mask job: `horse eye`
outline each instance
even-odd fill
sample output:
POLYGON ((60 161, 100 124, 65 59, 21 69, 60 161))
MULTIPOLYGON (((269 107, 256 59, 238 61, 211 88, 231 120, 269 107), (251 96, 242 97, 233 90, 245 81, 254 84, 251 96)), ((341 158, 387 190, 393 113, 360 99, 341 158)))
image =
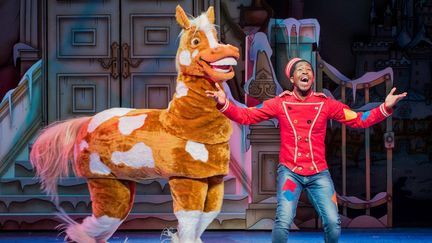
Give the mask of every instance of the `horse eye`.
POLYGON ((195 46, 199 44, 200 43, 200 39, 198 38, 193 38, 191 42, 192 45, 195 46))

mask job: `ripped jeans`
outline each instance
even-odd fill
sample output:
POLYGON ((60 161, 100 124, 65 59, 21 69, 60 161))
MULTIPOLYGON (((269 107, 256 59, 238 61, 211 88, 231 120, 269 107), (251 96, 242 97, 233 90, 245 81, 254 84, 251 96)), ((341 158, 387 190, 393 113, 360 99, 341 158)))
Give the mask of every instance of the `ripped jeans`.
POLYGON ((320 173, 310 176, 302 176, 295 173, 280 163, 277 170, 277 205, 275 222, 273 227, 272 238, 272 243, 283 243, 287 242, 289 232, 289 228, 295 216, 297 204, 302 190, 305 189, 308 195, 310 201, 320 216, 322 220, 325 235, 324 236, 325 242, 338 242, 341 230, 335 191, 332 179, 328 170, 321 171, 320 173))

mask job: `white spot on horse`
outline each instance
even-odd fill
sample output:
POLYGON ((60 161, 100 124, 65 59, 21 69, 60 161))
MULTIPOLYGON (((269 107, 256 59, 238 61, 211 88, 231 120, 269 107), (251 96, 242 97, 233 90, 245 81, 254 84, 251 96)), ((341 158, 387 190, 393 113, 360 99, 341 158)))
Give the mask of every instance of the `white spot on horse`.
POLYGON ((208 160, 208 150, 206 149, 204 144, 199 143, 192 141, 188 140, 190 141, 187 141, 185 150, 191 155, 194 160, 200 160, 203 162, 207 162, 208 160))
POLYGON ((153 157, 151 148, 146 145, 142 142, 135 145, 129 150, 124 152, 121 152, 117 151, 112 153, 112 155, 111 159, 113 163, 117 165, 122 164, 122 163, 134 168, 146 167, 153 168, 154 166, 154 159, 153 157))
POLYGON ((210 48, 215 48, 219 45, 218 42, 215 37, 213 31, 209 30, 205 30, 204 32, 208 40, 210 48))
POLYGON ((206 228, 217 216, 220 212, 221 211, 212 211, 208 212, 202 212, 200 216, 200 226, 197 226, 201 229, 197 232, 204 232, 206 228))
POLYGON ((106 175, 110 174, 111 172, 110 168, 105 165, 100 159, 100 158, 99 154, 95 153, 91 153, 90 156, 90 165, 89 165, 91 173, 95 174, 99 174, 106 175))
POLYGON ((207 38, 210 48, 215 48, 219 45, 218 42, 215 37, 213 30, 214 30, 214 26, 210 23, 206 14, 203 14, 191 21, 191 23, 197 26, 199 30, 202 30, 205 34, 207 38))
POLYGON ((181 97, 186 96, 188 92, 188 87, 184 84, 185 83, 181 81, 177 81, 176 91, 176 95, 177 97, 181 97))
POLYGON ((168 110, 169 110, 171 106, 171 102, 173 101, 170 101, 167 108, 165 109, 168 110))
POLYGON ((122 116, 134 109, 126 108, 113 108, 101 112, 95 115, 90 122, 88 126, 87 132, 91 133, 92 132, 100 125, 106 121, 116 116, 122 116))
POLYGON ((185 50, 181 51, 181 52, 179 56, 179 62, 181 65, 188 66, 191 64, 191 55, 189 51, 188 50, 185 50))
POLYGON ((192 53, 192 58, 195 58, 199 52, 200 51, 196 50, 192 53))
MULTIPOLYGON (((69 225, 66 231, 68 237, 70 237, 73 242, 96 242, 95 238, 106 239, 110 238, 115 231, 120 225, 123 221, 123 220, 105 215, 98 217, 93 215, 87 217, 83 220, 81 224, 73 224, 69 225)), ((104 241, 97 241, 100 242, 106 242, 104 241)))
MULTIPOLYGON (((196 233, 195 233, 200 227, 200 217, 202 213, 200 210, 180 210, 174 213, 178 221, 179 228, 180 227, 181 227, 183 234, 187 237, 191 237, 192 240, 195 237, 196 233)), ((195 241, 180 241, 183 242, 202 242, 201 240, 197 240, 195 241)), ((181 242, 179 241, 170 241, 173 242, 181 242)))
POLYGON ((125 135, 129 135, 135 130, 143 126, 146 118, 147 116, 147 114, 142 114, 144 115, 134 116, 129 116, 121 117, 119 120, 119 122, 118 127, 121 134, 125 135))
POLYGON ((89 145, 85 140, 82 140, 79 146, 80 151, 82 151, 90 146, 89 145))

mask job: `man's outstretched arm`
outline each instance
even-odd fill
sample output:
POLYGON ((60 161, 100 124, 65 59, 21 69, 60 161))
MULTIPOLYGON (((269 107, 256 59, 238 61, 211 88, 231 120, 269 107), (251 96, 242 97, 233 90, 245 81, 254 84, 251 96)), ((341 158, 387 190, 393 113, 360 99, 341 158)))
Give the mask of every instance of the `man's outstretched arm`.
POLYGON ((405 91, 404 93, 395 95, 396 88, 393 88, 387 96, 384 103, 383 103, 378 107, 366 112, 356 112, 352 110, 346 105, 338 101, 334 100, 328 100, 331 111, 330 114, 330 118, 336 120, 349 126, 355 128, 366 128, 380 122, 393 113, 393 107, 402 99, 408 94, 405 91))
POLYGON ((276 104, 274 99, 265 101, 261 104, 255 107, 245 108, 241 108, 230 102, 226 97, 225 93, 218 83, 216 83, 217 91, 206 91, 207 96, 213 98, 217 103, 217 107, 225 116, 234 121, 241 124, 254 124, 275 117, 277 112, 276 104))

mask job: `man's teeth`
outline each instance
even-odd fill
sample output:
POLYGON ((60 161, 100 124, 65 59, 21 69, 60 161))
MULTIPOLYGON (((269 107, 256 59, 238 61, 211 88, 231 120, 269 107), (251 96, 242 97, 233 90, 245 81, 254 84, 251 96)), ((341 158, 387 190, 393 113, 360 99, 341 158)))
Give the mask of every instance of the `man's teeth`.
POLYGON ((233 58, 231 57, 227 57, 229 58, 224 58, 219 60, 215 62, 210 63, 210 65, 214 66, 218 66, 231 65, 229 66, 237 65, 237 61, 233 58))

